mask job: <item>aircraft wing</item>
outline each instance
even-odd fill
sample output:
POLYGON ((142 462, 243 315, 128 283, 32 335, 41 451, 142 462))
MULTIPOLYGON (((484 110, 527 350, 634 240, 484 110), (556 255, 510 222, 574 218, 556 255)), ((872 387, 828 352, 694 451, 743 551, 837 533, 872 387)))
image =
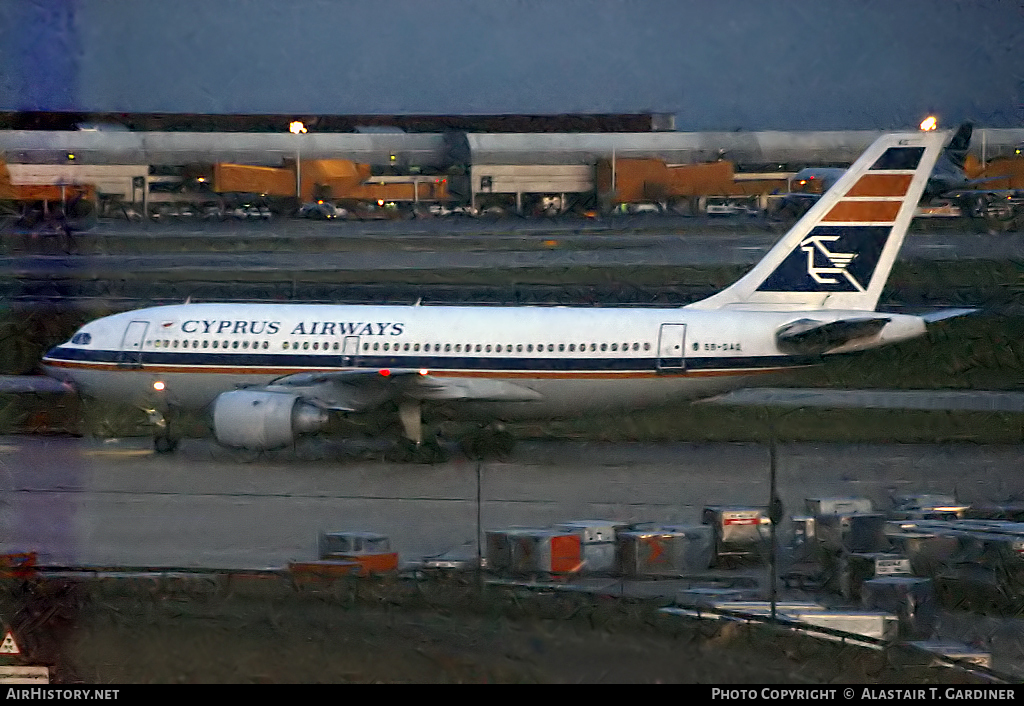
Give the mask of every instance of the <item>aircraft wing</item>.
POLYGON ((325 409, 355 412, 366 411, 389 401, 404 399, 426 401, 528 401, 540 399, 541 394, 527 387, 504 381, 477 377, 453 378, 439 378, 419 370, 397 369, 388 371, 370 370, 359 370, 300 373, 279 378, 264 386, 256 388, 270 392, 285 392, 297 394, 325 409))
POLYGON ((801 319, 790 323, 780 328, 776 333, 776 340, 780 349, 790 353, 809 354, 823 353, 860 338, 867 338, 878 334, 891 319, 887 317, 860 317, 826 322, 810 319, 801 319))

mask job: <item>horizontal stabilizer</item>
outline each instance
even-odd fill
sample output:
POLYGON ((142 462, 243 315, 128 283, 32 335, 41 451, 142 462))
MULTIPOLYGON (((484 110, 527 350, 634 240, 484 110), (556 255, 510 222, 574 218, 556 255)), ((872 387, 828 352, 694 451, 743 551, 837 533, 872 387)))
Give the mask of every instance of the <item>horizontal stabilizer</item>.
POLYGON ((950 308, 919 315, 925 322, 930 323, 956 317, 968 315, 977 311, 977 309, 971 308, 950 308))
POLYGON ((775 334, 779 348, 785 352, 797 354, 812 354, 823 353, 858 339, 871 337, 877 335, 891 319, 884 317, 873 317, 869 318, 846 319, 829 322, 823 322, 811 319, 802 319, 786 325, 775 334))

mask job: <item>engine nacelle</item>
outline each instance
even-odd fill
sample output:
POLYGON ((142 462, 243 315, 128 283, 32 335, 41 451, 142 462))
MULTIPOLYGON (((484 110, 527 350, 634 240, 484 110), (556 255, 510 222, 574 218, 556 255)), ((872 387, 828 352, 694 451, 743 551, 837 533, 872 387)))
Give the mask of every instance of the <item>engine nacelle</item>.
POLYGON ((328 418, 327 412, 314 405, 304 401, 297 395, 273 392, 238 390, 220 394, 215 400, 213 406, 213 426, 217 441, 226 446, 258 450, 268 450, 290 445, 299 434, 318 432, 326 425, 328 418))

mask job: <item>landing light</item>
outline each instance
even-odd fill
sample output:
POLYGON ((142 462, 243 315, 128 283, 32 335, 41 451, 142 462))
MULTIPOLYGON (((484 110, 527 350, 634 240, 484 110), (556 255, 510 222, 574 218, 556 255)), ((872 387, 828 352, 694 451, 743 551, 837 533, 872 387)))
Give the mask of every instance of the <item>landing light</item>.
POLYGON ((165 388, 165 383, 161 381, 157 381, 153 383, 153 389, 159 392, 164 390, 165 388))
POLYGON ((421 376, 425 376, 429 374, 429 371, 426 369, 421 369, 420 368, 419 373, 421 376))
POLYGON ((928 116, 920 125, 920 129, 923 131, 931 131, 936 130, 937 126, 937 119, 933 116, 928 116))

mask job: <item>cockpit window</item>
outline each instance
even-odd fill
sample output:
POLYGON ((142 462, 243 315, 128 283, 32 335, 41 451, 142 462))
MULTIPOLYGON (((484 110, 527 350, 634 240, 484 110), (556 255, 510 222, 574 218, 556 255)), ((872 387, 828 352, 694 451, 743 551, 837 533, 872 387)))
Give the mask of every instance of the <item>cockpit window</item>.
POLYGON ((81 345, 87 345, 91 343, 91 334, 84 332, 79 332, 74 335, 71 340, 71 343, 81 345))

